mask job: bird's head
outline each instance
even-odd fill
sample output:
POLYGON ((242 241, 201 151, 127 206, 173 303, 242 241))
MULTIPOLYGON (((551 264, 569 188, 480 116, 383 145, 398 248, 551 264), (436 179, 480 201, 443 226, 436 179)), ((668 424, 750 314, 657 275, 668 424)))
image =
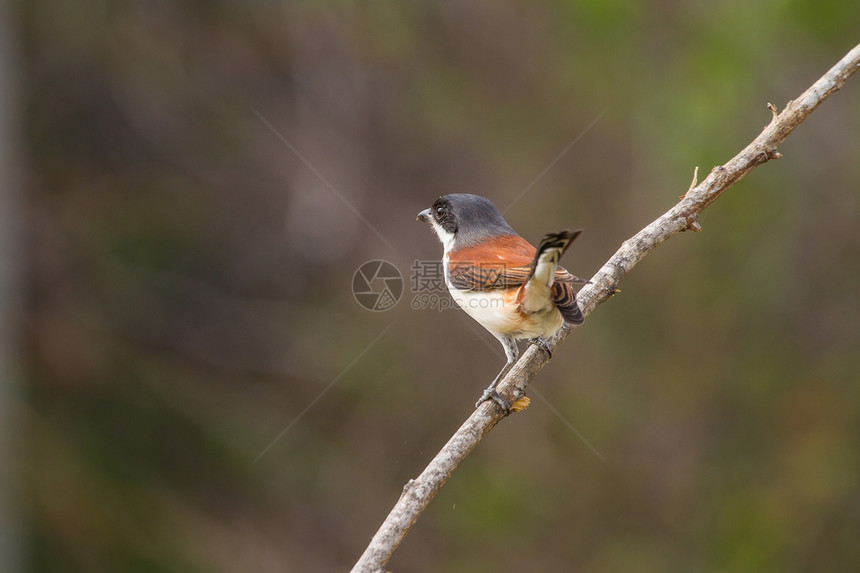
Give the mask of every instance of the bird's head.
POLYGON ((438 198, 431 206, 418 214, 417 220, 429 223, 443 244, 445 254, 452 250, 475 245, 484 240, 504 235, 516 235, 515 231, 509 226, 497 209, 489 200, 481 196, 469 194, 450 194, 438 198))

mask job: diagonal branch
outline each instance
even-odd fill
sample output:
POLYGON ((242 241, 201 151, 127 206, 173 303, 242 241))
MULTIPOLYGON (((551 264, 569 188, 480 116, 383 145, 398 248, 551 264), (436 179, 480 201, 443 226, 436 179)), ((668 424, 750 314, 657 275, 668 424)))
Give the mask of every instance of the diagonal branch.
MULTIPOLYGON (((583 314, 587 315, 617 292, 617 283, 653 249, 672 236, 684 230, 700 231, 697 216, 732 185, 756 167, 780 156, 776 149, 802 121, 831 94, 840 89, 846 80, 860 68, 860 46, 859 44, 800 96, 779 113, 773 105, 767 104, 773 115, 772 120, 749 145, 724 165, 715 167, 701 183, 697 184, 695 175, 689 190, 676 205, 624 243, 577 295, 583 314)), ((505 415, 494 401, 486 401, 469 417, 419 476, 406 484, 400 498, 351 572, 382 573, 391 556, 417 519, 452 473, 481 440, 505 415)), ((531 345, 499 384, 498 391, 509 402, 524 394, 524 390, 549 359, 545 351, 531 345)), ((571 329, 566 325, 551 343, 552 350, 567 337, 571 329)))

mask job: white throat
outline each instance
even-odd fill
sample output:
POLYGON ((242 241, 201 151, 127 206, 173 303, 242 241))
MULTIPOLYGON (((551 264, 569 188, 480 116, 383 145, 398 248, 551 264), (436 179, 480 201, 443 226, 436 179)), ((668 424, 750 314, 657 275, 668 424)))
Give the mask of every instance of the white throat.
POLYGON ((446 255, 452 250, 454 242, 454 234, 448 232, 434 220, 430 220, 432 227, 443 246, 443 254, 446 255))

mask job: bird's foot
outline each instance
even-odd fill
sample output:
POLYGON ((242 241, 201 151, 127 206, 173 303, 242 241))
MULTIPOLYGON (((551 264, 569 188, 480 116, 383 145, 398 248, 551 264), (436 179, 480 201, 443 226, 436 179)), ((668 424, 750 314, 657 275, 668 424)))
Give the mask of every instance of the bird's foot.
POLYGON ((553 354, 548 341, 542 338, 535 338, 530 340, 530 343, 540 348, 546 352, 548 359, 551 359, 553 354))
POLYGON ((508 401, 501 397, 494 387, 486 388, 477 402, 474 407, 478 408, 484 401, 491 400, 498 404, 506 414, 510 412, 511 409, 511 405, 508 401))

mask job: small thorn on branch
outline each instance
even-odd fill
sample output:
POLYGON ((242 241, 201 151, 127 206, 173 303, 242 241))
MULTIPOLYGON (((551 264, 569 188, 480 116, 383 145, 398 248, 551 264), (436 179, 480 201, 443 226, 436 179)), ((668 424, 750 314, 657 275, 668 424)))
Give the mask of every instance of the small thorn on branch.
POLYGON ((702 231, 702 226, 698 223, 696 215, 689 216, 686 221, 686 229, 694 232, 698 232, 702 231))
POLYGON ((698 174, 698 165, 694 169, 693 177, 687 192, 683 195, 678 197, 683 200, 698 184, 697 176, 698 174))
POLYGON ((767 103, 767 107, 772 113, 772 117, 771 122, 776 121, 777 117, 778 117, 779 113, 777 109, 772 103, 767 103))

